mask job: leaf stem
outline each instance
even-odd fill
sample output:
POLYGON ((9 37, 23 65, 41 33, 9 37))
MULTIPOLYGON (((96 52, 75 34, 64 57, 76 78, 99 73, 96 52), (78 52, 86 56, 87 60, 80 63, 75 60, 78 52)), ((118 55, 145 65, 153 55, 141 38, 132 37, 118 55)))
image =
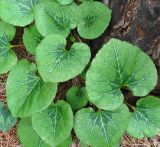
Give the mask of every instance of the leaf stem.
POLYGON ((22 44, 18 45, 10 45, 11 49, 12 48, 24 47, 24 45, 22 44))
POLYGON ((73 30, 72 32, 74 37, 80 42, 83 42, 81 38, 79 36, 76 31, 73 30))
POLYGON ((125 101, 126 105, 133 109, 134 111, 135 109, 135 107, 127 102, 128 101, 125 101))

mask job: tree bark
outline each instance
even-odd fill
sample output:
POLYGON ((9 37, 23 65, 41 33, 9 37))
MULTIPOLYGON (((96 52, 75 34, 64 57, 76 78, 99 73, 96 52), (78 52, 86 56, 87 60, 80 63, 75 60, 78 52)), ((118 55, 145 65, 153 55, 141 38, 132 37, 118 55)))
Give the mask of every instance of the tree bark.
MULTIPOLYGON (((102 46, 105 43, 112 37, 119 38, 119 39, 127 41, 137 46, 138 46, 151 57, 155 64, 157 68, 159 77, 160 77, 160 0, 103 0, 104 3, 112 9, 112 19, 109 26, 108 27, 104 33, 99 38, 94 40, 90 42, 90 45, 92 49, 92 57, 94 57, 98 51, 102 46)), ((154 91, 150 94, 156 95, 160 95, 160 80, 159 78, 158 84, 154 91)))

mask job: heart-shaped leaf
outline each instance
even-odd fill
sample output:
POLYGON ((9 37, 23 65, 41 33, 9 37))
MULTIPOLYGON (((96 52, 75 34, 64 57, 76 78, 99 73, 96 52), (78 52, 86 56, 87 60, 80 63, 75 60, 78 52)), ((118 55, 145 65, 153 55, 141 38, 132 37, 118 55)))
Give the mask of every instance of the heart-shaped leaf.
POLYGON ((44 141, 45 139, 45 141, 53 146, 57 146, 58 145, 67 139, 70 135, 73 125, 73 113, 71 109, 70 105, 63 101, 58 101, 56 104, 52 104, 45 110, 44 111, 34 115, 32 118, 32 121, 33 127, 35 130, 44 141))
POLYGON ((81 37, 88 39, 92 39, 96 38, 102 34, 105 30, 109 24, 109 23, 111 19, 111 10, 102 3, 101 2, 97 2, 87 1, 89 2, 85 2, 80 5, 77 10, 77 16, 78 28, 78 32, 81 37))
POLYGON ((140 99, 137 103, 137 107, 133 113, 132 112, 132 117, 131 117, 129 125, 127 130, 130 135, 137 138, 152 137, 160 132, 160 116, 159 118, 160 110, 160 99, 152 96, 148 96, 148 97, 140 99))
POLYGON ((16 26, 25 26, 29 24, 33 21, 34 16, 33 11, 34 6, 40 1, 38 0, 1 0, 0 3, 0 15, 1 19, 5 21, 6 22, 7 22, 16 26))
POLYGON ((34 114, 43 110, 50 105, 56 93, 57 88, 57 84, 49 83, 44 83, 41 78, 36 75, 37 69, 35 64, 30 62, 26 60, 20 60, 14 68, 9 74, 7 81, 6 87, 7 95, 7 102, 10 110, 14 116, 24 117, 33 115, 34 114))
POLYGON ((28 28, 25 28, 25 30, 23 36, 23 41, 26 48, 28 52, 29 52, 34 55, 36 54, 36 49, 38 45, 42 40, 43 38, 41 34, 40 34, 35 26, 35 25, 32 26, 28 28))
POLYGON ((42 140, 34 130, 32 126, 32 123, 30 118, 24 118, 22 119, 21 119, 18 125, 17 131, 19 139, 20 139, 20 141, 24 147, 51 147, 51 146, 42 140))
POLYGON ((115 39, 111 39, 99 52, 93 61, 90 69, 88 70, 87 75, 86 88, 91 102, 95 104, 99 108, 107 110, 112 110, 118 108, 122 103, 124 98, 120 88, 124 87, 132 91, 134 96, 144 96, 148 94, 156 85, 157 81, 157 71, 154 64, 148 55, 146 54, 138 48, 126 42, 115 39))
POLYGON ((0 102, 0 130, 3 131, 7 131, 13 127, 17 121, 17 119, 12 116, 12 115, 4 103, 0 102))
POLYGON ((7 37, 9 36, 5 35, 9 33, 7 33, 2 36, 0 36, 0 74, 2 74, 6 73, 11 70, 13 66, 17 63, 17 57, 13 51, 11 50, 11 46, 9 41, 11 40, 10 38, 14 37, 10 34, 12 36, 7 37))
POLYGON ((66 97, 68 102, 71 106, 73 110, 77 110, 83 107, 87 104, 89 98, 88 97, 85 87, 71 87, 67 93, 66 97))
POLYGON ((35 11, 35 20, 37 28, 42 35, 45 36, 53 34, 60 34, 66 37, 67 37, 71 29, 75 28, 77 24, 75 20, 75 16, 76 4, 67 5, 63 6, 57 2, 49 2, 47 3, 42 3, 36 6, 35 11))
POLYGON ((61 82, 66 81, 72 78, 81 73, 90 60, 90 50, 88 46, 86 44, 82 43, 74 43, 69 51, 65 49, 66 43, 66 39, 62 36, 53 34, 48 36, 42 40, 42 41, 37 48, 36 59, 38 67, 39 72, 45 82, 61 82))
POLYGON ((16 28, 14 26, 2 21, 0 21, 0 35, 1 37, 5 35, 7 36, 9 41, 10 41, 14 38, 16 30, 16 28))
POLYGON ((121 105, 117 110, 113 111, 106 111, 100 110, 97 112, 91 109, 85 108, 82 109, 77 112, 75 120, 75 131, 77 136, 81 141, 94 147, 110 147, 114 144, 118 142, 123 135, 127 127, 129 121, 129 117, 130 115, 128 109, 125 105, 121 105))

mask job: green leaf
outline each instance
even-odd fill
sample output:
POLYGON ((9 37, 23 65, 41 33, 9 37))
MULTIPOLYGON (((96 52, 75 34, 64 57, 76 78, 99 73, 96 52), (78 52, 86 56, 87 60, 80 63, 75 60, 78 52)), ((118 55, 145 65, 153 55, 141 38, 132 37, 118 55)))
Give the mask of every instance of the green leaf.
POLYGON ((80 36, 86 39, 93 39, 99 37, 105 30, 109 24, 109 23, 111 19, 111 10, 102 3, 100 2, 95 2, 87 1, 89 2, 85 2, 80 5, 77 10, 77 16, 78 28, 78 32, 80 36))
POLYGON ((34 130, 32 126, 31 119, 29 118, 25 118, 21 119, 18 125, 17 131, 18 135, 19 138, 21 143, 22 143, 23 147, 51 147, 51 146, 42 140, 34 130))
POLYGON ((59 101, 55 104, 51 104, 49 107, 49 108, 44 111, 34 115, 32 118, 32 121, 33 127, 40 137, 48 143, 52 145, 52 146, 56 146, 60 144, 67 139, 70 135, 73 125, 73 113, 70 106, 66 102, 62 101, 59 101))
POLYGON ((71 4, 73 1, 74 0, 57 0, 60 4, 65 5, 71 4))
POLYGON ((25 26, 29 24, 33 21, 34 16, 33 11, 34 6, 40 1, 38 0, 1 0, 0 3, 0 15, 1 19, 5 21, 6 22, 7 22, 16 26, 23 26, 21 27, 25 26))
POLYGON ((133 113, 132 112, 132 117, 131 117, 129 125, 127 130, 130 135, 136 138, 152 137, 160 132, 160 116, 159 118, 160 110, 160 99, 152 96, 148 96, 148 97, 140 99, 137 103, 137 107, 133 113))
POLYGON ((110 110, 116 109, 123 103, 124 97, 121 91, 123 87, 131 90, 134 96, 144 96, 148 94, 152 90, 153 90, 157 83, 157 71, 154 64, 148 55, 135 46, 124 41, 121 41, 117 39, 111 39, 108 43, 104 45, 97 55, 93 61, 90 69, 88 70, 87 75, 86 88, 91 102, 101 109, 110 110))
POLYGON ((11 50, 11 46, 9 42, 11 40, 8 38, 10 37, 11 39, 12 37, 13 36, 9 36, 9 37, 6 34, 10 35, 7 32, 5 32, 7 33, 2 36, 0 36, 0 74, 2 74, 6 73, 11 70, 13 66, 17 63, 17 57, 13 51, 11 50))
POLYGON ((57 88, 57 84, 51 83, 44 83, 41 78, 37 76, 37 69, 35 64, 30 62, 26 60, 20 60, 14 68, 9 74, 7 81, 6 87, 7 95, 7 102, 10 110, 14 116, 25 117, 30 116, 34 114, 43 110, 51 104, 56 93, 57 88))
POLYGON ((34 55, 36 54, 36 49, 38 45, 42 40, 43 38, 41 34, 40 34, 35 26, 35 25, 32 26, 28 28, 25 28, 23 36, 23 41, 26 48, 28 52, 29 52, 34 55))
POLYGON ((87 147, 90 146, 86 144, 81 141, 80 142, 80 147, 87 147))
POLYGON ((5 34, 8 38, 10 42, 13 38, 14 38, 16 30, 16 28, 14 26, 2 21, 0 21, 0 35, 2 38, 5 34))
POLYGON ((87 72, 91 65, 91 62, 88 63, 88 64, 79 76, 83 79, 86 80, 86 76, 87 72))
POLYGON ((83 107, 87 104, 89 98, 88 97, 85 87, 71 87, 67 93, 66 97, 68 102, 71 106, 73 110, 77 110, 83 107))
POLYGON ((71 135, 70 137, 60 144, 55 147, 71 147, 72 141, 71 135))
POLYGON ((90 59, 90 50, 88 46, 86 44, 82 43, 74 43, 69 51, 65 49, 66 43, 66 39, 62 36, 53 34, 48 36, 43 40, 42 41, 37 48, 36 60, 37 62, 39 72, 42 77, 44 81, 49 82, 61 82, 66 81, 76 76, 83 71, 83 70, 88 63, 90 59))
POLYGON ((17 121, 17 119, 12 116, 12 115, 4 103, 0 102, 0 130, 3 131, 7 131, 13 127, 17 121))
POLYGON ((129 117, 130 115, 127 107, 123 104, 117 110, 113 111, 106 111, 100 110, 97 112, 94 111, 94 110, 86 108, 82 109, 76 113, 75 124, 75 131, 77 136, 81 141, 94 147, 101 147, 105 146, 106 147, 110 147, 114 144, 118 142, 123 135, 127 127, 129 121, 129 117))
POLYGON ((91 1, 95 1, 93 0, 78 0, 81 2, 91 1))
POLYGON ((60 4, 56 2, 50 2, 46 3, 42 3, 36 6, 35 11, 35 20, 36 26, 40 33, 44 36, 50 35, 53 34, 59 34, 64 36, 67 37, 70 32, 70 29, 72 29, 76 27, 77 23, 75 20, 75 11, 77 7, 76 4, 74 4, 63 6, 60 4))

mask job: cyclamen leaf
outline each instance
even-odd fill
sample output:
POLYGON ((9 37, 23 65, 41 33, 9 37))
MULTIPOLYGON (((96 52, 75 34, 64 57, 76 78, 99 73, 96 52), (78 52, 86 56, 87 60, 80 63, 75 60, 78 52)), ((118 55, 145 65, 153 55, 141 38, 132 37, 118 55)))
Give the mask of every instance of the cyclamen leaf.
POLYGON ((18 125, 17 131, 18 135, 19 138, 21 143, 22 143, 23 147, 51 147, 51 146, 42 140, 34 130, 32 126, 32 123, 30 118, 25 118, 21 119, 18 125))
POLYGON ((72 78, 73 78, 82 72, 85 67, 88 63, 90 59, 90 50, 88 46, 86 44, 82 43, 74 43, 69 51, 65 49, 66 43, 66 39, 62 36, 53 34, 46 37, 39 45, 36 50, 37 51, 36 55, 36 59, 38 67, 39 72, 45 82, 61 82, 66 81, 72 78))
POLYGON ((70 29, 72 29, 76 27, 77 23, 76 23, 74 14, 76 9, 76 4, 74 4, 63 6, 57 2, 50 2, 46 3, 42 3, 36 6, 35 11, 35 20, 36 26, 39 32, 44 36, 45 36, 53 34, 59 34, 65 36, 63 37, 67 37, 70 31, 70 29))
POLYGON ((66 102, 62 101, 58 101, 56 104, 52 104, 45 110, 44 111, 34 115, 32 118, 32 122, 34 130, 37 132, 40 137, 48 143, 53 146, 56 146, 60 144, 67 139, 70 135, 73 125, 73 113, 70 106, 66 102))
POLYGON ((83 79, 86 80, 86 75, 88 70, 91 65, 91 62, 89 62, 89 63, 82 72, 79 76, 83 79))
POLYGON ((87 73, 86 88, 91 102, 101 109, 109 110, 113 110, 117 108, 122 104, 124 97, 121 91, 121 88, 125 87, 132 91, 134 96, 144 96, 148 94, 156 85, 157 81, 157 71, 154 64, 148 55, 135 46, 123 41, 116 39, 111 39, 108 43, 104 45, 95 58, 92 63, 91 67, 87 73))
POLYGON ((78 7, 77 14, 76 12, 77 16, 78 28, 78 32, 80 36, 86 39, 93 39, 99 37, 105 30, 109 24, 109 23, 111 19, 111 10, 102 3, 100 2, 96 2, 88 1, 83 3, 78 7))
POLYGON ((70 4, 74 1, 72 0, 57 0, 60 4, 65 5, 70 4))
POLYGON ((34 25, 30 27, 25 29, 23 36, 23 41, 26 48, 28 52, 29 52, 34 55, 36 54, 36 49, 38 45, 42 40, 43 38, 41 34, 40 34, 35 26, 36 25, 34 25))
MULTIPOLYGON (((9 42, 13 36, 12 35, 12 34, 9 35, 9 31, 11 29, 8 29, 8 30, 4 32, 7 33, 2 36, 0 36, 0 74, 2 74, 6 73, 11 70, 13 66, 17 63, 17 57, 13 51, 11 50, 11 46, 9 42), (9 38, 8 37, 6 34, 8 34, 9 36, 9 38)), ((14 32, 10 32, 12 33, 14 32)))
POLYGON ((16 28, 14 26, 2 21, 0 21, 0 35, 1 37, 5 35, 7 36, 9 41, 10 41, 14 38, 16 30, 16 28))
POLYGON ((88 97, 85 87, 71 87, 67 93, 66 97, 68 102, 71 106, 73 110, 77 110, 83 107, 87 104, 89 98, 88 97))
POLYGON ((70 147, 72 143, 72 140, 71 135, 70 137, 60 144, 55 147, 70 147))
POLYGON ((160 116, 159 118, 160 110, 160 99, 152 96, 148 96, 148 97, 140 99, 137 103, 137 107, 133 113, 132 112, 132 117, 131 117, 129 125, 127 130, 130 135, 136 138, 152 137, 160 132, 160 116))
POLYGON ((17 63, 17 64, 9 74, 7 81, 6 87, 7 95, 7 102, 10 110, 14 116, 25 117, 30 116, 45 109, 46 108, 50 105, 56 93, 57 88, 57 84, 51 83, 44 83, 41 78, 36 75, 37 69, 35 64, 30 62, 26 60, 22 60, 17 63))
POLYGON ((130 115, 127 107, 123 104, 117 110, 113 111, 106 111, 100 110, 97 112, 94 111, 94 110, 86 108, 79 110, 76 114, 75 122, 75 126, 74 128, 77 136, 81 141, 94 147, 103 147, 103 146, 107 147, 111 147, 112 145, 117 143, 123 135, 127 127, 129 121, 129 117, 130 115))
POLYGON ((17 119, 12 116, 12 115, 4 103, 0 102, 0 130, 3 131, 7 131, 13 127, 17 121, 17 119))
POLYGON ((16 26, 22 26, 22 27, 27 25, 31 23, 32 22, 34 18, 33 9, 36 4, 38 4, 39 0, 1 0, 0 3, 0 15, 1 19, 5 21, 6 22, 7 22, 16 26))

